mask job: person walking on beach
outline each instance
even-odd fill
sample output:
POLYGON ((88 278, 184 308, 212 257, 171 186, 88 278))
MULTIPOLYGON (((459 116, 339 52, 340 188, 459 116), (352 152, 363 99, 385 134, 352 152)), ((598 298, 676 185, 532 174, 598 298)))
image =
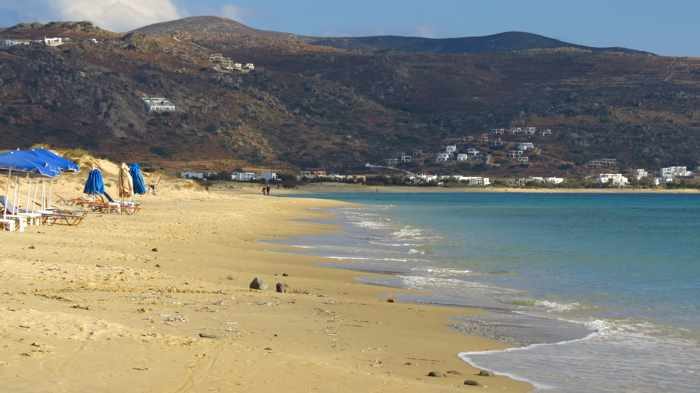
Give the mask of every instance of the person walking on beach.
POLYGON ((265 184, 264 186, 263 184, 261 191, 263 196, 267 195, 266 188, 265 184))
POLYGON ((267 185, 266 186, 266 192, 267 196, 270 196, 271 190, 271 188, 269 184, 267 185))

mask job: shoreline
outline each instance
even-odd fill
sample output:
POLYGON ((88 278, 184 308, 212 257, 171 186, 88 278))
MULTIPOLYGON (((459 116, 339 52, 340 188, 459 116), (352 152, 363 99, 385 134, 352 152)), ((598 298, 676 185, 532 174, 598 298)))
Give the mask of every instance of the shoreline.
POLYGON ((51 392, 59 385, 66 391, 236 391, 254 388, 260 392, 324 390, 401 392, 410 391, 447 392, 474 389, 464 385, 464 379, 477 380, 486 391, 531 392, 532 386, 500 376, 479 377, 476 370, 457 357, 460 352, 504 349, 508 346, 481 337, 467 336, 449 329, 450 318, 480 311, 386 301, 404 290, 375 287, 356 282, 359 273, 319 266, 320 258, 291 254, 283 247, 265 241, 336 230, 332 226, 307 222, 308 218, 323 217, 320 208, 334 206, 337 202, 288 198, 267 198, 247 192, 204 192, 172 189, 163 191, 157 198, 146 197, 139 216, 89 216, 80 228, 40 227, 23 234, 0 233, 5 245, 0 255, 0 281, 4 306, 0 311, 0 331, 5 349, 0 357, 0 382, 10 390, 20 392, 51 392), (271 286, 266 291, 249 291, 248 282, 258 276, 271 286), (275 282, 284 282, 290 287, 287 294, 274 293, 275 282), (431 370, 446 374, 443 378, 426 377, 431 370))

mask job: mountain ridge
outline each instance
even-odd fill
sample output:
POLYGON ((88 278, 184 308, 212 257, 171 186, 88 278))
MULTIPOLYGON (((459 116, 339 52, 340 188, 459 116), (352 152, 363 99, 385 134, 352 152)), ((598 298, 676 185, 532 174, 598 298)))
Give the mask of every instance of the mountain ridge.
POLYGON ((145 27, 126 34, 107 33, 96 43, 90 39, 93 27, 68 23, 27 25, 12 30, 16 37, 40 37, 49 29, 78 37, 62 47, 20 46, 0 51, 0 148, 26 147, 39 142, 61 147, 80 147, 113 159, 136 160, 175 167, 229 165, 233 162, 269 167, 351 169, 406 153, 424 153, 427 171, 447 170, 434 164, 434 155, 450 143, 474 147, 493 155, 496 166, 462 165, 456 169, 477 173, 554 175, 586 172, 586 162, 601 158, 617 158, 621 166, 656 167, 675 164, 700 165, 700 59, 674 58, 632 52, 555 49, 454 53, 341 49, 309 43, 307 38, 285 33, 263 32, 223 19, 200 18, 145 27), (501 150, 478 141, 493 128, 528 126, 553 129, 551 137, 533 139, 539 151, 526 167, 507 160, 507 153, 521 138, 505 137, 501 150), (178 108, 175 113, 151 114, 144 109, 143 95, 167 97, 178 108), (235 62, 255 64, 255 71, 246 74, 218 69, 210 58, 219 53, 235 62), (211 24, 203 32, 200 24, 211 24))
POLYGON ((142 33, 148 35, 161 35, 185 32, 190 34, 219 33, 253 36, 262 36, 270 38, 299 40, 311 45, 332 47, 338 49, 352 49, 377 51, 390 50, 409 52, 448 53, 488 53, 545 49, 562 49, 569 48, 599 52, 616 52, 646 54, 652 53, 639 50, 620 47, 594 47, 570 43, 538 34, 519 31, 508 31, 490 35, 441 38, 431 38, 395 35, 362 36, 356 37, 329 37, 309 36, 255 29, 239 22, 224 18, 212 16, 197 16, 159 23, 132 30, 131 33, 142 33))

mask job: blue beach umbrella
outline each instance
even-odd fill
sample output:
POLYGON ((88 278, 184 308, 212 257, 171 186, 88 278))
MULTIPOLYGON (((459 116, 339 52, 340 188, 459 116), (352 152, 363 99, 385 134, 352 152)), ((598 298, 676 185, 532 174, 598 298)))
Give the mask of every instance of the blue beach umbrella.
POLYGON ((47 177, 55 177, 61 174, 61 170, 55 166, 36 156, 33 152, 17 150, 0 154, 0 170, 12 171, 36 174, 47 177))
POLYGON ((49 150, 45 149, 32 149, 31 151, 38 159, 43 161, 52 166, 64 172, 68 171, 71 172, 80 172, 80 166, 76 163, 61 156, 49 150))
POLYGON ((84 194, 95 195, 105 194, 104 182, 102 174, 99 169, 93 169, 89 174, 88 178, 85 184, 84 190, 84 194))
POLYGON ((146 194, 147 190, 141 169, 138 163, 132 163, 129 167, 133 182, 133 190, 135 194, 143 195, 146 194))

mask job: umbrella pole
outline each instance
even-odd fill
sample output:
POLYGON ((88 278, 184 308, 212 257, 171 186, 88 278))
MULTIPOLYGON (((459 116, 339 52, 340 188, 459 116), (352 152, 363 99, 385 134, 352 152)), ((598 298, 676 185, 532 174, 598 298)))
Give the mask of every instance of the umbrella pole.
POLYGON ((28 213, 32 212, 33 210, 32 206, 30 204, 31 184, 31 182, 29 177, 29 173, 28 172, 26 177, 27 181, 27 193, 25 209, 28 213))
POLYGON ((21 186, 20 179, 21 181, 19 174, 16 179, 16 186, 15 191, 13 196, 14 200, 13 207, 14 205, 14 214, 18 214, 19 212, 19 205, 21 201, 20 184, 21 186))
POLYGON ((49 183, 48 198, 48 204, 47 208, 52 208, 53 200, 52 196, 53 188, 54 181, 52 179, 49 183))
MULTIPOLYGON (((33 183, 32 202, 34 202, 36 201, 39 188, 39 183, 40 182, 37 181, 33 182, 33 183)), ((34 203, 33 203, 35 209, 38 208, 34 203)))
MULTIPOLYGON (((8 179, 6 187, 5 204, 5 205, 9 204, 9 198, 10 186, 12 169, 10 168, 8 171, 8 179)), ((6 220, 7 216, 7 206, 4 206, 3 213, 3 219, 6 220)))

